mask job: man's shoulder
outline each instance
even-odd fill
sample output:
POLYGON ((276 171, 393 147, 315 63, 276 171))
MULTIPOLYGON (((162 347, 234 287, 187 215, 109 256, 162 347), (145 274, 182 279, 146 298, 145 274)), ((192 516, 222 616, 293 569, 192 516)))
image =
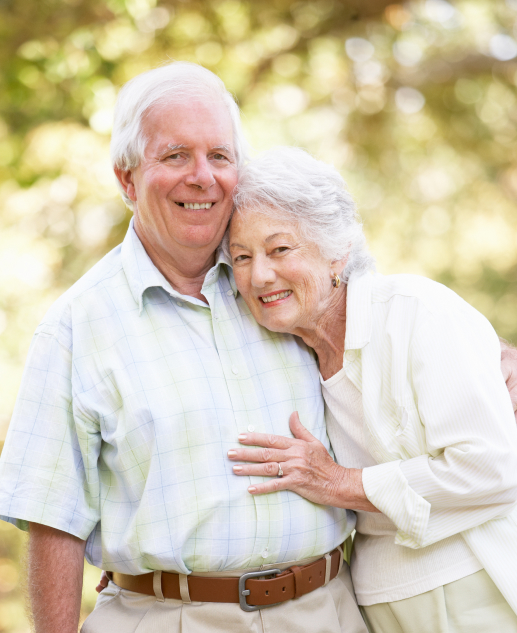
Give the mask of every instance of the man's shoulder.
POLYGON ((118 245, 98 262, 53 303, 36 330, 36 334, 56 335, 60 329, 66 329, 71 327, 72 311, 75 306, 86 306, 92 303, 98 304, 103 301, 103 297, 113 296, 115 289, 122 284, 127 286, 121 258, 121 245, 118 245))

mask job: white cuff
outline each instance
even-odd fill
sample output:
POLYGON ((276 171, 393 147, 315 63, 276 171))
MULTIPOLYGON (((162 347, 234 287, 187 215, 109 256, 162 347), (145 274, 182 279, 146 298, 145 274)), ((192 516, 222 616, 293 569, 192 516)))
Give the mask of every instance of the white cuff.
POLYGON ((430 503, 420 496, 411 488, 400 467, 401 460, 399 460, 362 469, 362 480, 365 493, 369 501, 379 510, 391 519, 399 529, 394 543, 415 549, 423 546, 428 525, 431 507, 430 503))

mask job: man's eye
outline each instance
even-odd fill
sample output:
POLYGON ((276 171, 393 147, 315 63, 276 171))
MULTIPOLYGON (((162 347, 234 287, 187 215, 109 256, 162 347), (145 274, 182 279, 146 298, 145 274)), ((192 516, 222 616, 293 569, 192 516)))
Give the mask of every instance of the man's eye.
POLYGON ((219 153, 217 153, 213 155, 213 158, 217 160, 225 160, 227 159, 226 156, 223 155, 219 153))
POLYGON ((181 154, 179 153, 175 153, 168 156, 170 157, 168 158, 175 159, 181 158, 181 154))

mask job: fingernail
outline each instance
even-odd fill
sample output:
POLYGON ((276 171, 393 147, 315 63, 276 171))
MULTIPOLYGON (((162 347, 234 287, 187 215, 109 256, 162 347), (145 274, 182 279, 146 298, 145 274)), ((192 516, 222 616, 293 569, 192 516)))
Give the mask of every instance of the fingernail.
POLYGON ((248 492, 253 493, 257 491, 256 487, 252 486, 248 488, 248 492))
POLYGON ((237 454, 236 450, 229 450, 227 454, 228 457, 235 457, 237 454))
POLYGON ((247 435, 246 434, 242 434, 238 436, 238 440, 241 441, 243 441, 247 439, 247 435))
POLYGON ((237 465, 233 467, 233 471, 237 473, 237 472, 241 472, 243 469, 241 466, 237 466, 237 465))

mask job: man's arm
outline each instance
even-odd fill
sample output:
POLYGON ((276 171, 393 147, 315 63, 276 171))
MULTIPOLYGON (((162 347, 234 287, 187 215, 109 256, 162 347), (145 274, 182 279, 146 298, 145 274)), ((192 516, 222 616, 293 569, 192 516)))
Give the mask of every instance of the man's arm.
POLYGON ((77 633, 79 621, 82 590, 85 546, 86 542, 68 533, 37 523, 30 523, 30 531, 28 568, 28 583, 30 603, 36 633, 77 633))
POLYGON ((510 346, 508 342, 503 339, 500 339, 501 349, 501 368, 510 394, 517 422, 517 348, 510 346))

